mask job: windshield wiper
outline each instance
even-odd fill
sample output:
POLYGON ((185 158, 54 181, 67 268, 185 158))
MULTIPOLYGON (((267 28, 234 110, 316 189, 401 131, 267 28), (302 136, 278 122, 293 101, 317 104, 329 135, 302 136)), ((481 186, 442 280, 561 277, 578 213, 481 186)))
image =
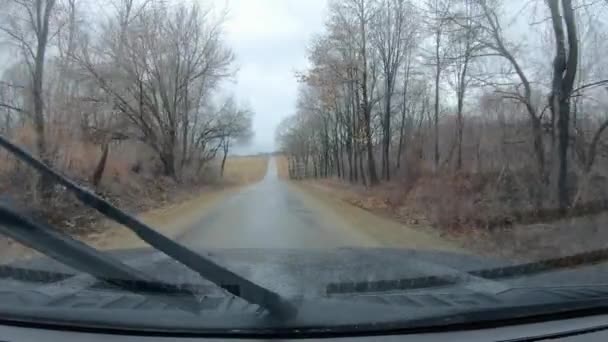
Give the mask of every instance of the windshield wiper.
POLYGON ((166 285, 131 267, 122 263, 115 259, 47 225, 35 222, 0 204, 0 233, 64 264, 75 269, 89 274, 102 281, 139 294, 148 293, 155 293, 168 294, 172 296, 167 302, 193 313, 200 311, 195 293, 184 288, 166 285))
MULTIPOLYGON (((84 204, 95 209, 105 216, 123 225, 132 231, 140 238, 151 246, 196 272, 204 278, 221 287, 234 295, 268 310, 270 314, 283 319, 292 318, 296 312, 295 307, 274 292, 240 276, 159 233, 134 217, 117 208, 107 201, 95 194, 81 187, 69 179, 55 171, 27 152, 0 135, 0 146, 4 148, 19 159, 32 167, 48 178, 53 180, 71 192, 84 204)), ((9 232, 20 238, 29 245, 47 255, 54 257, 58 255, 58 250, 54 246, 37 243, 31 240, 35 235, 28 235, 18 236, 16 228, 24 227, 25 222, 19 222, 19 217, 7 209, 0 211, 0 223, 8 223, 2 232, 9 232)), ((132 275, 145 276, 117 261, 105 264, 111 272, 122 272, 132 275)), ((92 248, 82 248, 83 243, 78 250, 79 255, 88 257, 87 260, 94 260, 101 263, 100 258, 103 254, 92 248)), ((77 264, 82 267, 87 265, 77 264)), ((49 229, 42 229, 43 232, 49 229)))

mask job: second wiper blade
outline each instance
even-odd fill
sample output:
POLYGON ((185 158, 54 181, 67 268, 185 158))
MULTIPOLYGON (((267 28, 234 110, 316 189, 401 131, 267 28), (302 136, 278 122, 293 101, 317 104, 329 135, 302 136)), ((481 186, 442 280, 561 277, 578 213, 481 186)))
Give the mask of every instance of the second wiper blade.
POLYGON ((161 234, 134 217, 117 208, 107 201, 95 194, 81 187, 72 181, 53 170, 24 150, 12 143, 0 135, 0 145, 21 160, 31 166, 42 174, 58 183, 74 194, 83 204, 95 209, 105 216, 127 227, 148 244, 196 272, 204 278, 223 288, 234 295, 242 298, 251 303, 256 304, 266 309, 276 317, 284 319, 293 317, 296 313, 295 307, 274 292, 240 276, 161 234))

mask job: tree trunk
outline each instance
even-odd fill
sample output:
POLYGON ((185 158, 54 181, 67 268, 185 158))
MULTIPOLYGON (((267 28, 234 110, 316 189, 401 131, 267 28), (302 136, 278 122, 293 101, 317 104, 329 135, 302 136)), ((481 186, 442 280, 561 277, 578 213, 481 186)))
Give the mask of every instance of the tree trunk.
POLYGON ((8 135, 11 130, 12 122, 12 120, 11 109, 7 110, 5 117, 5 127, 3 133, 8 136, 8 135))
POLYGON ((397 157, 397 169, 400 169, 401 165, 401 158, 403 151, 403 146, 405 138, 404 136, 405 132, 405 123, 406 115, 408 111, 408 106, 407 101, 409 81, 411 66, 411 54, 409 49, 408 52, 405 70, 404 76, 403 91, 402 98, 403 96, 403 106, 401 109, 401 121, 399 131, 399 141, 397 157))
POLYGON ((561 210, 565 210, 569 207, 570 199, 567 179, 568 167, 569 130, 569 112, 570 110, 568 102, 570 100, 566 100, 566 103, 562 102, 559 107, 559 118, 558 122, 559 136, 558 156, 559 160, 558 179, 558 197, 559 207, 561 210))
POLYGON ((438 28, 438 31, 436 32, 435 43, 435 57, 436 61, 435 80, 434 108, 434 155, 433 162, 434 171, 437 172, 439 167, 439 161, 440 157, 439 150, 439 128, 438 124, 439 118, 439 100, 440 92, 439 85, 441 73, 440 48, 441 37, 441 33, 438 28))
POLYGON ((166 133, 164 133, 162 139, 165 141, 163 154, 161 157, 164 169, 164 174, 169 177, 173 178, 174 180, 178 181, 178 171, 176 168, 176 152, 179 148, 177 136, 177 130, 174 122, 171 122, 169 127, 166 133))
POLYGON ((182 169, 186 164, 188 153, 189 129, 190 122, 189 121, 189 111, 188 86, 186 86, 184 90, 185 94, 184 105, 184 110, 182 124, 182 146, 180 166, 182 169))
POLYGON ((361 181, 364 186, 367 186, 368 184, 367 182, 363 164, 363 160, 362 151, 360 151, 358 161, 359 159, 359 172, 361 181))
POLYGON ((433 163, 434 171, 437 172, 439 167, 439 161, 440 157, 439 150, 439 128, 438 124, 439 118, 439 84, 440 72, 438 68, 437 70, 435 80, 435 92, 434 115, 434 123, 433 121, 434 129, 434 146, 433 163))
POLYGON ((539 177, 541 181, 541 188, 547 181, 546 177, 545 164, 544 147, 543 142, 541 122, 538 117, 532 117, 531 120, 532 125, 533 145, 536 158, 537 166, 539 177))
POLYGON ((369 182, 371 186, 377 185, 379 183, 375 165, 375 160, 373 152, 373 146, 371 132, 371 113, 368 112, 366 115, 365 124, 366 143, 367 151, 367 156, 368 160, 367 161, 369 177, 369 182))
POLYGON ((358 117, 356 109, 356 105, 353 104, 352 109, 352 132, 351 136, 352 140, 353 166, 352 170, 353 172, 353 179, 355 183, 359 181, 358 172, 358 158, 360 158, 359 151, 359 143, 358 138, 359 136, 358 117))
POLYGON ((391 126, 391 112, 390 114, 391 106, 391 97, 390 90, 386 90, 390 92, 386 96, 385 112, 384 127, 384 133, 383 156, 383 176, 386 181, 390 181, 390 158, 391 126))
POLYGON ((307 152, 304 156, 304 158, 303 165, 304 163, 303 172, 303 176, 300 177, 307 178, 308 178, 309 172, 308 173, 309 156, 307 152))
MULTIPOLYGON (((36 13, 39 19, 42 18, 42 23, 37 23, 43 27, 38 26, 36 54, 34 61, 34 71, 32 77, 32 89, 34 113, 34 126, 36 133, 36 145, 40 159, 46 164, 50 166, 51 162, 48 152, 45 131, 44 99, 43 88, 44 66, 46 49, 48 41, 49 22, 51 13, 53 9, 55 0, 46 0, 46 6, 42 6, 42 0, 38 0, 36 13)), ((41 176, 39 180, 38 187, 42 198, 45 199, 50 196, 52 181, 45 176, 41 176)))
POLYGON ((364 125, 367 153, 367 161, 369 182, 371 186, 377 185, 379 181, 378 178, 375 165, 375 159, 373 153, 373 144, 371 130, 371 104, 369 100, 368 87, 368 77, 367 48, 365 20, 361 18, 360 29, 361 27, 362 43, 361 53, 362 57, 362 77, 361 81, 362 95, 362 106, 361 110, 363 113, 364 125))
POLYGON ((401 157, 403 149, 404 141, 404 133, 405 125, 403 121, 405 116, 406 115, 402 114, 402 120, 400 124, 399 133, 399 139, 397 149, 397 157, 396 155, 397 160, 396 164, 396 168, 399 169, 401 168, 401 157))
POLYGON ((175 167, 175 157, 173 152, 165 152, 160 155, 161 162, 163 166, 163 174, 168 177, 170 177, 175 180, 177 180, 177 175, 175 167))
POLYGON ((557 116, 558 138, 558 149, 557 153, 558 163, 557 195, 559 208, 564 211, 569 207, 570 201, 567 177, 568 165, 570 98, 578 66, 578 40, 574 15, 571 0, 561 0, 564 18, 560 15, 559 0, 552 0, 547 2, 550 9, 556 44, 556 52, 554 63, 552 91, 549 102, 553 116, 557 116), (567 44, 563 24, 564 20, 567 28, 567 44))
POLYGON ((467 53, 463 62, 462 70, 459 75, 458 83, 457 116, 457 153, 456 170, 461 172, 462 168, 462 145, 463 139, 464 119, 463 114, 464 100, 467 86, 466 81, 469 59, 469 55, 468 55, 470 47, 467 45, 466 49, 467 53))
MULTIPOLYGON (((349 182, 353 183, 355 181, 354 177, 353 162, 353 155, 352 142, 348 141, 346 145, 346 149, 348 166, 349 172, 348 176, 349 178, 349 182)), ((348 139, 351 140, 351 138, 348 139)))
POLYGON ((340 170, 341 174, 341 179, 346 179, 346 170, 344 156, 344 145, 340 143, 338 153, 340 170))
POLYGON ((324 136, 323 137, 324 140, 323 145, 323 162, 321 172, 321 176, 326 178, 327 176, 328 178, 330 159, 330 150, 328 126, 327 120, 324 120, 323 131, 324 136))
POLYGON ((459 95, 458 101, 457 124, 457 151, 456 170, 461 172, 462 168, 462 153, 463 131, 464 122, 463 115, 463 100, 464 102, 463 96, 459 95))
POLYGON ((220 177, 223 178, 224 176, 225 165, 227 158, 227 154, 228 156, 230 142, 229 139, 226 139, 223 144, 223 156, 221 164, 220 177))
POLYGON ((354 182, 357 183, 359 182, 359 169, 358 165, 359 165, 358 159, 360 159, 359 148, 357 143, 356 142, 353 151, 353 174, 354 182))
POLYGON ((109 152, 109 143, 105 142, 102 146, 102 153, 100 158, 97 164, 91 179, 91 184, 92 182, 93 187, 97 188, 99 185, 101 181, 107 162, 107 160, 109 152))
POLYGON ((334 151, 335 169, 338 178, 342 178, 342 168, 340 163, 341 155, 339 138, 337 128, 337 123, 334 127, 334 138, 335 136, 334 151))

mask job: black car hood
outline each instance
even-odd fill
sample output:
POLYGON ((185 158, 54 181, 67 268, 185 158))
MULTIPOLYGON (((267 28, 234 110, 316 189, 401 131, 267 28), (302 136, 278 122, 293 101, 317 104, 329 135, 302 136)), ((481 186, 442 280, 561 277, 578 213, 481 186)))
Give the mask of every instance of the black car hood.
MULTIPOLYGON (((240 275, 272 290, 287 298, 312 298, 347 292, 366 292, 373 290, 373 285, 383 281, 442 276, 461 277, 463 281, 468 283, 482 280, 469 277, 467 272, 483 268, 493 268, 512 264, 503 260, 464 254, 447 252, 405 249, 361 248, 339 248, 331 250, 289 249, 233 249, 201 250, 197 252, 240 275), (360 287, 364 283, 368 283, 370 288, 360 287), (359 285, 357 289, 347 284, 359 285)), ((197 274, 160 252, 150 249, 108 251, 109 254, 125 263, 138 269, 162 282, 173 284, 194 284, 214 293, 220 293, 221 289, 206 281, 197 274)), ((48 258, 39 258, 11 264, 21 268, 66 274, 75 274, 80 273, 48 258)), ((380 291, 392 289, 407 289, 424 287, 424 284, 396 285, 387 284, 386 288, 375 289, 380 291)))
POLYGON ((601 303, 608 298, 608 287, 599 282, 600 278, 588 283, 583 277, 600 274, 607 279, 604 266, 598 265, 585 269, 569 270, 505 281, 490 280, 470 275, 470 271, 508 266, 512 263, 501 260, 464 254, 422 250, 342 248, 333 250, 266 250, 244 249, 206 250, 199 252, 244 277, 268 288, 295 303, 299 310, 298 316, 288 322, 271 319, 264 310, 226 292, 161 253, 146 249, 111 251, 111 255, 163 282, 188 286, 196 290, 202 311, 198 316, 182 311, 153 296, 129 293, 117 288, 100 286, 96 280, 46 258, 41 258, 15 263, 9 266, 26 273, 33 279, 38 272, 65 275, 62 279, 44 282, 41 275, 36 281, 26 281, 27 276, 3 274, 0 281, 0 316, 13 317, 18 321, 54 318, 50 323, 134 329, 180 331, 259 331, 263 329, 338 329, 383 329, 387 326, 400 327, 436 317, 435 324, 467 319, 465 313, 478 313, 480 319, 496 318, 508 308, 510 317, 516 314, 512 311, 518 308, 520 315, 529 315, 533 307, 548 309, 553 305, 570 304, 569 308, 601 303), (566 286, 573 279, 583 284, 566 286))

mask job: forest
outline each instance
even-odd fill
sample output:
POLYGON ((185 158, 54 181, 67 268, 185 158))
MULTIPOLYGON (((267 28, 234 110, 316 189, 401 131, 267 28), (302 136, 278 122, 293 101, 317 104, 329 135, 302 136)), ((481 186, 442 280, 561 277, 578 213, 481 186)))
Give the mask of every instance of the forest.
MULTIPOLYGON (((226 13, 208 4, 189 2, 168 3, 160 0, 115 0, 98 4, 77 0, 0 0, 0 43, 4 65, 0 69, 0 135, 25 148, 49 166, 76 180, 80 184, 135 210, 152 198, 158 202, 180 187, 193 191, 192 185, 207 184, 222 176, 227 157, 233 144, 245 141, 252 137, 251 122, 254 112, 233 95, 222 90, 222 84, 236 75, 235 55, 225 38, 226 13)), ((0 154, 0 190, 2 201, 18 207, 27 203, 27 210, 40 211, 62 216, 63 209, 73 213, 74 202, 65 200, 63 191, 2 150, 0 154)))
POLYGON ((605 62, 607 1, 548 0, 507 1, 487 0, 331 0, 324 29, 310 41, 308 68, 297 73, 300 85, 296 111, 282 122, 275 135, 289 160, 289 174, 292 179, 336 179, 343 183, 374 189, 385 189, 388 204, 411 206, 435 214, 433 223, 449 225, 471 225, 487 227, 603 211, 608 204, 606 200, 608 142, 603 134, 608 124, 606 97, 608 78, 605 62))

